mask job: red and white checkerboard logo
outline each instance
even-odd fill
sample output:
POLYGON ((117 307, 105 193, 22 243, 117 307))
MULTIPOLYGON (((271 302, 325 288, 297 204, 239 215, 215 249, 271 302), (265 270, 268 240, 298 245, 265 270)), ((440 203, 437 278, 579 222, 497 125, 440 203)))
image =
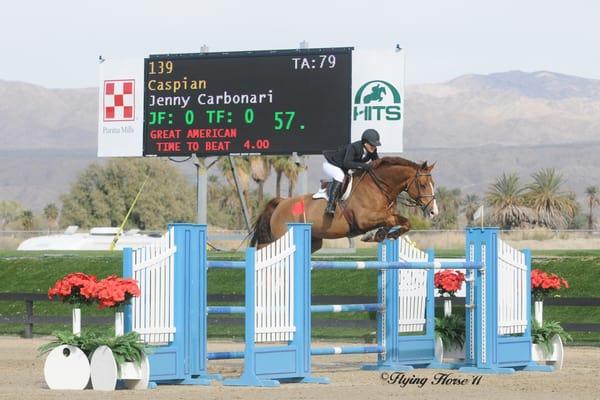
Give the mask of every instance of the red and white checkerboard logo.
POLYGON ((135 118, 135 82, 134 78, 129 80, 110 80, 104 81, 104 101, 103 108, 104 112, 103 119, 105 121, 133 121, 135 118))

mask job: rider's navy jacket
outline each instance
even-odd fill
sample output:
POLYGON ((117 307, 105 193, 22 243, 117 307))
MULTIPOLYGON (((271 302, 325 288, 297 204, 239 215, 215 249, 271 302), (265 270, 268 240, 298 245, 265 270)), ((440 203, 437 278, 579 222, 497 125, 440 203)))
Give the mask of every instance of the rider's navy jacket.
POLYGON ((323 155, 329 163, 342 169, 346 172, 350 169, 364 169, 368 161, 379 159, 376 148, 373 153, 368 153, 364 148, 361 140, 342 146, 336 150, 332 150, 324 151, 323 155))

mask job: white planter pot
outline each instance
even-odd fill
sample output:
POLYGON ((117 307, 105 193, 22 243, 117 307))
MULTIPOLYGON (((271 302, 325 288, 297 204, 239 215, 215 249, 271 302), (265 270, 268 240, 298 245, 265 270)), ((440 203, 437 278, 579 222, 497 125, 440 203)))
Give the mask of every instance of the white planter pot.
POLYGON ((47 356, 44 367, 44 374, 45 380, 49 388, 55 390, 82 390, 86 388, 90 379, 90 364, 88 359, 84 352, 77 347, 66 345, 61 345, 52 350, 47 356))
POLYGON ((555 370, 559 370, 562 369, 564 356, 564 349, 563 345, 562 340, 559 335, 554 335, 551 340, 552 349, 552 353, 550 354, 545 353, 543 347, 537 344, 532 344, 532 357, 533 361, 550 365, 554 366, 555 370))
POLYGON ((464 347, 458 347, 454 346, 446 349, 440 337, 436 337, 435 356, 436 362, 443 363, 460 361, 465 359, 465 352, 464 347))
POLYGON ((94 352, 91 359, 91 379, 94 390, 99 390, 110 391, 115 390, 117 384, 117 380, 122 380, 124 386, 129 389, 144 389, 148 388, 149 376, 149 366, 147 357, 144 357, 140 365, 129 362, 124 363, 120 365, 120 372, 110 347, 104 346, 100 346, 94 352))
POLYGON ((450 360, 464 360, 465 358, 465 351, 464 347, 461 347, 453 346, 449 348, 444 348, 443 356, 443 360, 445 361, 450 360))

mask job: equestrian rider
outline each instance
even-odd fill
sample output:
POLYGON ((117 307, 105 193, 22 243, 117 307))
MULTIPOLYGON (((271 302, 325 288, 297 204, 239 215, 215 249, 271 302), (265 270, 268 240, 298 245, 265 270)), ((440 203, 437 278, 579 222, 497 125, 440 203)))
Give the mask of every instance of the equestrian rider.
POLYGON ((328 177, 332 178, 332 182, 329 188, 328 197, 328 201, 325 213, 331 215, 335 215, 336 202, 340 194, 340 190, 346 174, 350 169, 355 169, 370 170, 371 168, 369 161, 375 160, 379 158, 376 147, 381 145, 379 133, 374 129, 366 129, 362 135, 361 140, 343 146, 336 150, 325 151, 323 154, 326 160, 323 164, 323 170, 328 177))

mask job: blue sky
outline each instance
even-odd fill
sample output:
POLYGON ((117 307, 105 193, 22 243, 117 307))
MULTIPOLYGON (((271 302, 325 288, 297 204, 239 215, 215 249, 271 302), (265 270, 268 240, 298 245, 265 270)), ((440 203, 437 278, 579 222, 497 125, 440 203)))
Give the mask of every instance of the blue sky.
POLYGON ((55 88, 65 88, 97 86, 98 74, 97 58, 101 54, 107 58, 143 57, 149 54, 197 52, 204 43, 213 51, 228 51, 296 48, 305 39, 311 47, 353 46, 358 49, 390 49, 398 43, 406 50, 407 84, 445 81, 466 73, 487 73, 518 69, 528 71, 546 70, 591 78, 600 79, 600 2, 591 0, 551 1, 524 0, 484 1, 455 0, 451 1, 282 1, 188 1, 176 0, 164 1, 114 0, 92 1, 59 0, 45 1, 20 0, 3 3, 0 27, 0 80, 23 81, 55 88))

